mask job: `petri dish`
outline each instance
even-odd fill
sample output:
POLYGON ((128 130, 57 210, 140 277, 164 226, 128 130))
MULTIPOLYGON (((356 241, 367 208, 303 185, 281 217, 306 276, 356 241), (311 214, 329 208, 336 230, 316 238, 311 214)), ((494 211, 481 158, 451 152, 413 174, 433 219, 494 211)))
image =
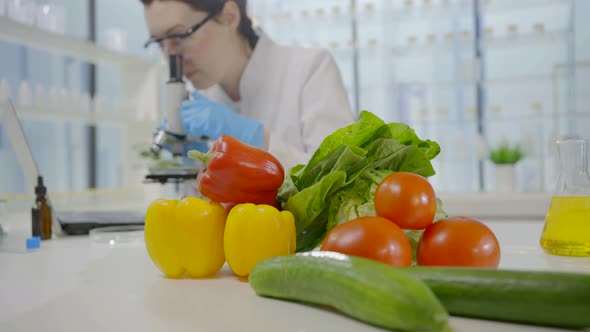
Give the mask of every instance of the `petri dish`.
POLYGON ((124 225, 122 226, 112 226, 95 228, 89 231, 89 236, 93 244, 110 247, 129 247, 144 246, 144 225, 124 225))

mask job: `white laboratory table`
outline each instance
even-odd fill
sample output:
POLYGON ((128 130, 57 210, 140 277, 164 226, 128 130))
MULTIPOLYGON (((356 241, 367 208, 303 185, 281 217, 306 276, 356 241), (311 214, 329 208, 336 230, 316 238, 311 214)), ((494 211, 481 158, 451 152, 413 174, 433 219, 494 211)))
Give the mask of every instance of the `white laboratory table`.
MULTIPOLYGON (((41 250, 31 253, 0 253, 0 332, 36 331, 89 331, 177 331, 222 332, 248 331, 257 332, 320 332, 335 331, 342 332, 383 331, 334 312, 294 303, 269 299, 256 296, 248 283, 239 281, 225 265, 216 278, 200 280, 169 280, 164 278, 152 264, 141 240, 112 246, 86 236, 59 238, 43 242, 41 250)), ((493 229, 500 241, 502 251, 501 268, 590 272, 590 258, 571 258, 550 256, 543 253, 537 243, 543 225, 542 221, 486 222, 493 229)), ((450 321, 456 332, 490 331, 559 331, 554 329, 452 317, 450 321)), ((28 223, 28 215, 12 215, 8 220, 20 225, 28 223)), ((13 232, 19 227, 12 227, 13 232)))

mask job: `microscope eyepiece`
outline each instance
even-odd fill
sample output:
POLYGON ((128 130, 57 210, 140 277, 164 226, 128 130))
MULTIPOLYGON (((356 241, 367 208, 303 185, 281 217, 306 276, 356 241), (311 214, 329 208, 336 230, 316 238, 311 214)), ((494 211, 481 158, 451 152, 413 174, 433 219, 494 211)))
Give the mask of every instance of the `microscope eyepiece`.
POLYGON ((170 55, 169 58, 169 82, 181 82, 183 77, 182 56, 180 55, 170 55))

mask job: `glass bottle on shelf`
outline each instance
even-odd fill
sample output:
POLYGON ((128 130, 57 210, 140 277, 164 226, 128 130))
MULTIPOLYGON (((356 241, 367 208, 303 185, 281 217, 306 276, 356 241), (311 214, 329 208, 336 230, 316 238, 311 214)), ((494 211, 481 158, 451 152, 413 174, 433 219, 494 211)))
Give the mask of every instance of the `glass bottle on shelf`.
POLYGON ((335 17, 336 16, 340 15, 341 11, 341 10, 340 6, 334 6, 332 9, 332 13, 335 17))
POLYGON ((37 111, 43 111, 46 105, 47 101, 45 97, 45 92, 44 88, 41 84, 37 84, 35 88, 34 102, 35 108, 33 108, 37 111))
POLYGON ((590 178, 588 174, 587 141, 579 138, 558 139, 557 144, 560 166, 559 177, 557 183, 557 192, 553 197, 547 215, 543 232, 540 241, 541 245, 547 253, 556 255, 569 256, 590 256, 590 178))
POLYGON ((25 106, 31 106, 32 104, 32 90, 30 85, 28 81, 24 80, 20 82, 18 94, 19 94, 19 101, 20 105, 25 106))
POLYGON ((7 79, 3 79, 1 80, 0 81, 0 102, 3 102, 8 101, 11 96, 11 89, 10 84, 7 79))
POLYGON ((404 8, 405 6, 406 10, 408 10, 412 9, 413 5, 413 0, 405 0, 404 3, 404 8))

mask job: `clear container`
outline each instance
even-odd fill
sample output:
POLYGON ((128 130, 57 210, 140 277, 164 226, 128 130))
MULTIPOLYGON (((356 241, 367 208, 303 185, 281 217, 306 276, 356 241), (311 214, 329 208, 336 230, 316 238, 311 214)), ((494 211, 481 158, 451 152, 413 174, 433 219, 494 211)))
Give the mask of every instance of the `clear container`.
POLYGON ((89 237, 94 245, 112 247, 110 248, 119 247, 138 247, 144 245, 144 225, 127 225, 125 226, 114 226, 94 228, 89 233, 89 237))
POLYGON ((550 254, 565 256, 590 256, 590 178, 588 174, 588 148, 586 140, 578 138, 570 138, 557 141, 557 145, 560 165, 559 176, 557 183, 557 190, 552 199, 547 215, 540 242, 545 251, 550 254))
POLYGON ((128 51, 128 32, 122 29, 118 28, 109 28, 104 30, 103 37, 103 43, 106 47, 116 51, 123 52, 123 53, 128 51))
POLYGON ((36 23, 38 27, 44 30, 60 34, 65 34, 65 7, 58 2, 52 1, 46 1, 41 3, 37 6, 36 13, 36 23))
POLYGON ((7 0, 7 5, 6 10, 10 18, 17 21, 28 24, 33 25, 35 21, 36 4, 34 0, 7 0))
POLYGON ((10 84, 7 79, 3 79, 1 80, 0 81, 0 101, 4 102, 9 100, 11 97, 11 89, 10 84))

